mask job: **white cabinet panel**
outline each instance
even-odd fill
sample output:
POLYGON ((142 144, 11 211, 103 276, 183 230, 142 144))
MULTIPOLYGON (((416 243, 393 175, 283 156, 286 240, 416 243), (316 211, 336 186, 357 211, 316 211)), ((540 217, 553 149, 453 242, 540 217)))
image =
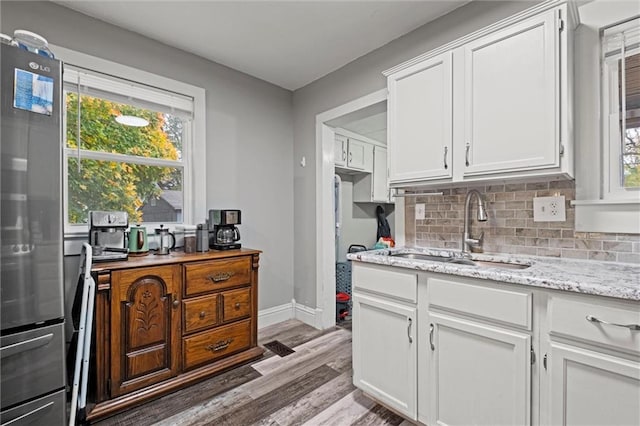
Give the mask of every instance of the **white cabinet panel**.
POLYGON ((456 111, 464 110, 464 158, 459 158, 465 176, 518 170, 555 167, 559 166, 559 69, 559 37, 557 29, 556 10, 552 10, 540 15, 471 42, 460 48, 464 50, 464 105, 456 105, 456 111))
POLYGON ((416 308, 390 301, 383 298, 371 297, 354 292, 353 299, 353 375, 354 385, 411 419, 416 419, 417 411, 417 356, 416 308))
POLYGON ((368 144, 354 139, 349 139, 348 146, 347 167, 351 168, 360 169, 365 169, 366 153, 367 148, 369 148, 368 144))
POLYGON ((433 328, 429 342, 432 352, 429 362, 430 376, 429 380, 431 409, 428 415, 430 425, 527 425, 531 423, 531 372, 530 357, 531 337, 527 334, 489 326, 479 323, 442 314, 429 312, 429 321, 433 328))
POLYGON ((372 176, 372 201, 381 202, 389 202, 389 193, 387 176, 388 172, 387 167, 387 149, 376 146, 374 148, 374 168, 372 176))
POLYGON ((556 425, 580 426, 587 425, 640 425, 640 363, 595 352, 585 349, 552 342, 550 359, 551 389, 550 395, 551 413, 551 424, 556 425))
POLYGON ((346 166, 347 162, 347 138, 340 135, 335 135, 334 146, 334 162, 335 166, 346 166))
POLYGON ((389 95, 388 101, 389 169, 389 182, 399 182, 428 179, 439 179, 451 177, 452 127, 452 76, 451 51, 411 67, 389 77, 388 81, 389 95))

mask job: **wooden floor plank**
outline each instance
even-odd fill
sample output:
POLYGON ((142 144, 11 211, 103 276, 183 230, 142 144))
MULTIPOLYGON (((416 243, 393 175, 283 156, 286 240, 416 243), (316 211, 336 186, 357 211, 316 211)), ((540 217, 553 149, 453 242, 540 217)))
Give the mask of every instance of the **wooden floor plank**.
POLYGON ((166 418, 180 413, 192 406, 207 402, 216 396, 261 376, 260 374, 248 365, 244 365, 174 393, 168 395, 139 407, 106 419, 95 424, 101 426, 131 425, 142 426, 151 425, 166 418))
POLYGON ((361 391, 358 389, 347 395, 337 402, 304 423, 305 426, 320 426, 351 425, 356 421, 366 414, 367 411, 373 408, 376 404, 375 402, 363 395, 361 391))
POLYGON ((368 426, 372 425, 397 426, 401 424, 405 419, 377 403, 373 408, 366 412, 364 416, 352 423, 351 426, 368 426))
POLYGON ((289 426, 298 425, 302 424, 344 397, 355 389, 352 383, 352 376, 351 372, 344 372, 337 377, 319 387, 293 403, 282 408, 261 421, 254 423, 254 426, 270 425, 289 426))
POLYGON ((213 424, 220 425, 249 425, 269 415, 283 407, 293 403, 322 385, 338 376, 338 373, 324 364, 297 379, 289 382, 277 389, 258 398, 247 404, 220 417, 215 418, 209 417, 213 424))
MULTIPOLYGON (((306 354, 290 363, 285 364, 265 375, 257 379, 242 385, 253 398, 257 398, 281 386, 288 381, 293 380, 326 363, 338 357, 351 357, 351 348, 344 345, 339 345, 335 346, 329 345, 326 347, 318 350, 312 353, 306 354)), ((285 358, 293 357, 291 355, 285 358)))
POLYGON ((351 340, 351 333, 343 329, 337 329, 330 332, 294 348, 295 352, 285 357, 273 357, 253 363, 252 367, 257 371, 263 375, 269 374, 285 365, 292 365, 296 363, 303 362, 308 358, 312 356, 316 353, 323 350, 325 351, 330 348, 351 340))

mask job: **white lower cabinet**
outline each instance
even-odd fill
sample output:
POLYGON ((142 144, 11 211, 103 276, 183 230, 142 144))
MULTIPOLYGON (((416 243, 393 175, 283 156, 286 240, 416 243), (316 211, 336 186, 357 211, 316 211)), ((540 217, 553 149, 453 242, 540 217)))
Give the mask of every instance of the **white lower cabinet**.
POLYGON ((384 404, 411 419, 416 419, 417 405, 417 379, 416 308, 381 297, 376 297, 353 292, 353 379, 355 385, 384 404))
POLYGON ((430 379, 428 385, 432 396, 428 417, 428 424, 439 425, 469 425, 473 424, 496 425, 530 425, 530 382, 531 372, 530 359, 531 337, 527 334, 491 326, 477 322, 442 314, 430 313, 430 325, 433 329, 430 346, 433 353, 429 363, 430 379))
POLYGON ((640 302, 565 292, 402 268, 353 262, 354 306, 353 329, 353 356, 354 384, 370 396, 409 419, 429 426, 460 425, 633 425, 640 426, 640 329, 640 302))
POLYGON ((552 342, 549 360, 550 382, 550 425, 573 425, 577 426, 588 425, 640 425, 640 363, 574 346, 552 342))
POLYGON ((573 426, 592 425, 640 425, 640 330, 632 329, 634 325, 640 325, 640 310, 638 304, 601 298, 562 295, 549 298, 549 349, 547 359, 547 368, 549 396, 547 402, 548 424, 573 426))

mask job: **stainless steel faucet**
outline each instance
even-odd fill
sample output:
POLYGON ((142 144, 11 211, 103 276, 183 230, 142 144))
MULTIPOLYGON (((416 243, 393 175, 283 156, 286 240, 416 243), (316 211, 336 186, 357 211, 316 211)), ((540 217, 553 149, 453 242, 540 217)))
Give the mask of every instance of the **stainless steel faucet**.
POLYGON ((484 230, 478 239, 475 239, 470 236, 470 205, 472 196, 475 195, 478 201, 477 212, 477 220, 482 222, 487 221, 487 214, 484 201, 480 192, 474 189, 470 189, 466 195, 464 213, 464 228, 462 238, 462 247, 461 251, 464 256, 469 256, 470 249, 473 247, 482 247, 484 232, 484 230))

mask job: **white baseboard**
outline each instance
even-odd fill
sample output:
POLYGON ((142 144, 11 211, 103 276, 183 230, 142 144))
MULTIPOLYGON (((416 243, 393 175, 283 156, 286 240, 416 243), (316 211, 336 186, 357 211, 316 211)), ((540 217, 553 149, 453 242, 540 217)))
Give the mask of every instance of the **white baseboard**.
POLYGON ((294 318, 293 302, 265 309, 258 312, 258 329, 294 318))
POLYGON ((317 323, 322 320, 322 310, 316 308, 312 308, 295 302, 295 298, 289 303, 265 309, 258 312, 258 329, 294 318, 299 320, 315 328, 322 329, 322 325, 317 323))

